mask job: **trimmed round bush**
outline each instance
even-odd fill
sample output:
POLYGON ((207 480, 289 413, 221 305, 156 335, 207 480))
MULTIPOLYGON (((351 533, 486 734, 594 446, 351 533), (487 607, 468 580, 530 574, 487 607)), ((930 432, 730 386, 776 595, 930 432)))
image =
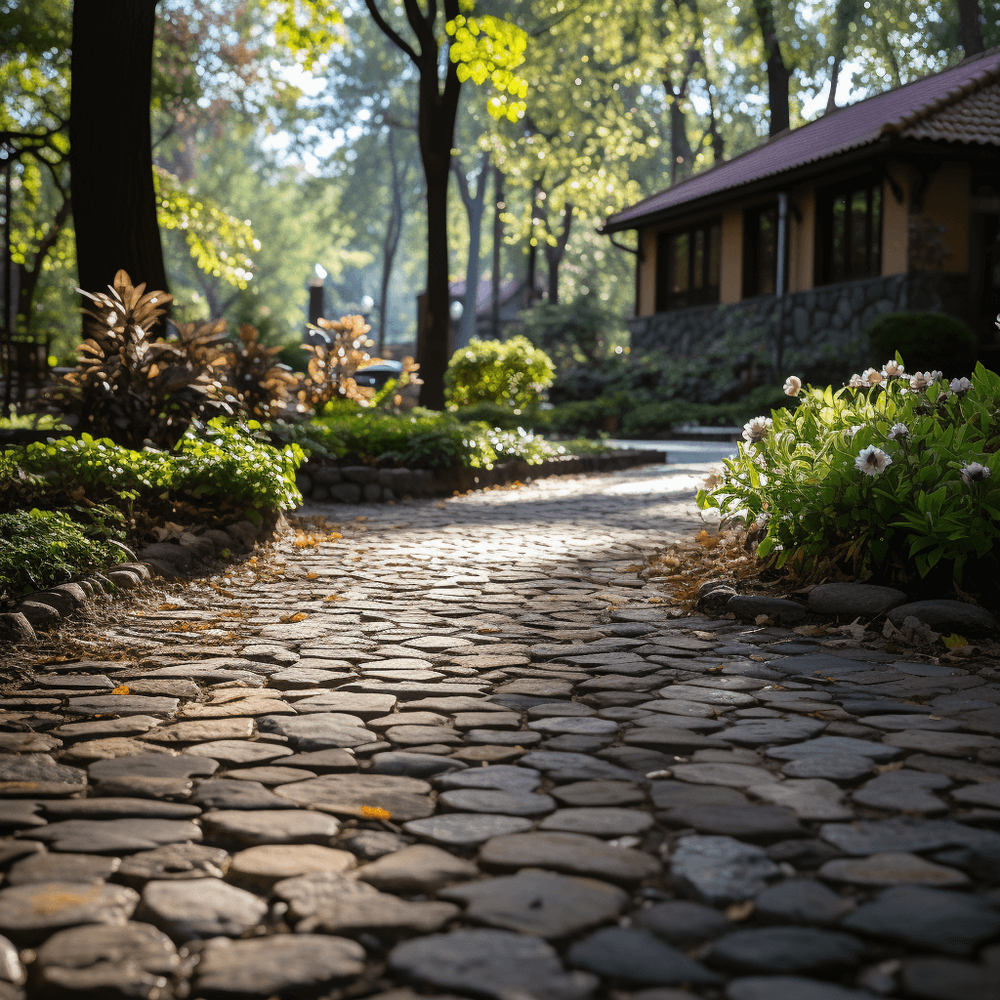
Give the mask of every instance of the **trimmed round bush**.
POLYGON ((967 325, 955 318, 939 312, 890 312, 881 315, 868 327, 867 334, 872 354, 872 363, 880 363, 898 353, 909 371, 942 371, 950 377, 969 374, 975 362, 978 344, 976 336, 967 325))
POLYGON ((448 401, 459 406, 468 406, 489 402, 516 408, 527 408, 538 404, 543 391, 554 381, 555 367, 545 352, 535 347, 524 336, 515 336, 506 341, 470 341, 468 347, 455 352, 449 364, 445 379, 448 401))

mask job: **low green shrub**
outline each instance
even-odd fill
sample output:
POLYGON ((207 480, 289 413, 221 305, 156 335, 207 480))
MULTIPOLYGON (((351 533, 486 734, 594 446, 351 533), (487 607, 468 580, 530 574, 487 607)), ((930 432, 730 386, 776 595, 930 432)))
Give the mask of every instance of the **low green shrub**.
POLYGON ((106 506, 96 506, 85 509, 78 506, 69 511, 40 510, 36 508, 0 514, 0 536, 5 540, 0 549, 0 608, 10 605, 23 595, 66 582, 91 570, 121 561, 126 551, 121 547, 125 534, 121 527, 123 518, 120 513, 106 506))
MULTIPOLYGON (((302 502, 294 483, 296 470, 305 455, 292 444, 279 449, 271 445, 256 422, 241 424, 220 417, 210 421, 200 436, 190 429, 180 441, 175 452, 130 449, 87 434, 39 442, 6 451, 0 457, 0 496, 16 487, 26 474, 33 483, 46 482, 55 498, 78 493, 92 501, 108 502, 130 513, 135 506, 150 514, 160 512, 173 515, 177 503, 202 504, 211 499, 215 515, 253 516, 254 512, 292 508, 302 502)), ((47 506, 40 496, 38 506, 47 506)))
POLYGON ((455 352, 449 364, 445 379, 447 398, 452 405, 465 406, 488 402, 504 405, 517 409, 529 408, 538 404, 544 391, 553 381, 555 369, 549 357, 523 336, 516 336, 504 341, 484 341, 472 340, 467 347, 455 352))
POLYGON ((337 460, 343 464, 367 464, 372 466, 434 469, 458 466, 490 469, 497 461, 518 458, 534 465, 551 458, 609 450, 606 446, 580 441, 555 444, 523 427, 501 429, 482 422, 462 422, 452 414, 416 409, 408 414, 400 415, 367 411, 343 412, 322 417, 305 424, 279 425, 277 432, 283 439, 296 442, 305 452, 337 460))
MULTIPOLYGON (((990 476, 1000 445, 1000 377, 977 364, 973 377, 944 381, 938 371, 905 375, 899 360, 852 377, 848 388, 805 388, 794 410, 779 409, 747 422, 737 458, 726 461, 722 483, 698 493, 698 505, 759 523, 762 536, 757 552, 811 580, 839 573, 903 583, 933 573, 959 581, 972 564, 980 577, 995 578, 1000 536, 1000 477, 990 476)), ((796 393, 798 380, 788 380, 786 391, 796 393)))
POLYGON ((906 366, 913 371, 946 369, 953 374, 964 375, 969 373, 975 361, 978 343, 975 335, 966 324, 951 316, 936 312, 901 312, 884 313, 874 320, 866 331, 873 359, 900 355, 906 366))

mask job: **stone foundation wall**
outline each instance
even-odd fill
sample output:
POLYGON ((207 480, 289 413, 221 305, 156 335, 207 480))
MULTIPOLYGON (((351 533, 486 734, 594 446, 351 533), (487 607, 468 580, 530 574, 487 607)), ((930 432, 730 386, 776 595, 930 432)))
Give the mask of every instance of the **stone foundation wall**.
POLYGON ((549 476, 613 471, 666 461, 666 452, 646 450, 620 450, 611 453, 549 460, 533 466, 519 459, 498 463, 491 469, 471 469, 462 467, 436 470, 410 469, 377 469, 366 466, 339 466, 322 459, 312 458, 299 469, 296 482, 305 499, 338 503, 385 502, 407 497, 440 497, 482 488, 549 476))
POLYGON ((876 316, 889 311, 924 310, 944 312, 962 318, 966 310, 968 294, 967 275, 911 274, 862 279, 779 296, 760 296, 734 304, 683 309, 630 320, 632 352, 664 351, 679 358, 728 354, 727 345, 736 334, 750 346, 755 339, 774 363, 795 364, 797 371, 843 365, 853 370, 863 366, 857 352, 865 350, 864 332, 876 316))

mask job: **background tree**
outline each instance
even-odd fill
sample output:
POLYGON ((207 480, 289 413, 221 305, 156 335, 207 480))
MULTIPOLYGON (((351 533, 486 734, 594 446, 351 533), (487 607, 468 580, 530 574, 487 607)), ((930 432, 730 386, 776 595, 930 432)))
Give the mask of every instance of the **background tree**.
MULTIPOLYGON (((365 0, 365 5, 379 29, 403 52, 415 67, 418 77, 418 138, 426 185, 427 213, 427 267, 426 304, 417 329, 417 357, 424 383, 420 395, 421 404, 436 409, 444 409, 444 375, 447 368, 450 326, 449 307, 448 190, 455 125, 462 81, 471 77, 479 84, 491 78, 498 87, 517 86, 510 71, 519 61, 523 40, 513 27, 491 18, 465 21, 459 0, 444 0, 440 9, 436 1, 403 0, 404 16, 414 40, 411 45, 380 11, 378 0, 365 0), (478 45, 478 36, 485 31, 486 46, 478 45)), ((503 91, 500 96, 492 98, 493 108, 502 114, 503 91)))
POLYGON ((152 166, 150 111, 152 92, 152 57, 157 0, 106 0, 100 4, 74 3, 71 71, 70 164, 80 288, 93 293, 101 292, 120 268, 128 272, 136 282, 145 282, 148 288, 168 290, 157 221, 152 166))

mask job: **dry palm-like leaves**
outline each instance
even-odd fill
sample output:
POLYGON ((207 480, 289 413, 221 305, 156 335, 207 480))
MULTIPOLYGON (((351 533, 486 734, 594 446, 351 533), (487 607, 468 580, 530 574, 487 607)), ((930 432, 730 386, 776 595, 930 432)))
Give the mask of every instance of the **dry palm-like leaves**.
POLYGON ((264 420, 277 416, 289 402, 298 383, 296 376, 284 367, 274 363, 274 357, 282 350, 281 346, 269 347, 261 343, 259 333, 252 325, 244 324, 239 327, 237 341, 226 342, 222 355, 227 371, 226 378, 238 401, 239 407, 251 417, 264 420))
POLYGON ((171 449, 193 421, 232 411, 225 401, 221 382, 215 377, 208 336, 199 348, 201 355, 189 344, 157 340, 149 330, 173 299, 163 291, 145 292, 145 283, 134 287, 128 274, 120 269, 107 293, 80 292, 96 304, 94 310, 84 310, 86 339, 78 348, 79 365, 65 377, 65 385, 55 393, 62 405, 79 416, 78 430, 108 438, 125 447, 142 448, 146 441, 171 449))
POLYGON ((321 344, 305 345, 304 349, 311 352, 306 376, 297 395, 301 403, 317 411, 334 399, 350 400, 365 404, 375 395, 375 389, 357 386, 353 376, 361 365, 376 362, 366 351, 374 343, 366 337, 370 329, 361 315, 343 316, 339 321, 318 320, 316 328, 323 334, 327 342, 321 344))

